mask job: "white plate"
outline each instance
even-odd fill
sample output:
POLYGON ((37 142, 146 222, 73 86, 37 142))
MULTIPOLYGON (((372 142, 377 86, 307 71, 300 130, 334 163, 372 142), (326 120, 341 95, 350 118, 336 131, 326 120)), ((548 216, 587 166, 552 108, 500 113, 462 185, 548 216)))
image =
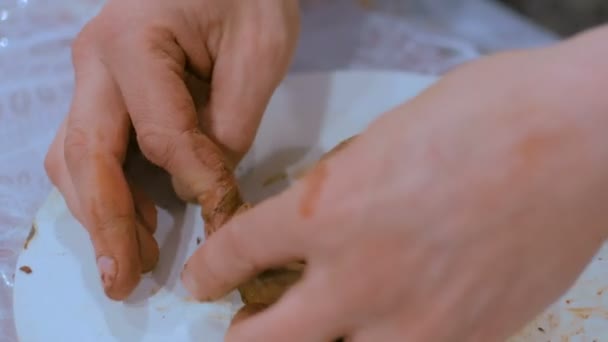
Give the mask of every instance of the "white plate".
MULTIPOLYGON (((112 302, 104 296, 95 265, 93 252, 84 229, 69 213, 61 196, 54 190, 35 218, 36 234, 18 260, 14 293, 14 309, 18 335, 23 342, 37 341, 203 341, 208 342, 221 341, 233 313, 242 304, 235 293, 215 303, 203 304, 189 300, 178 279, 183 265, 196 246, 196 239, 203 235, 203 224, 196 206, 183 206, 169 199, 163 200, 159 212, 159 226, 156 235, 161 251, 160 263, 153 273, 146 276, 131 298, 124 302, 112 302), (23 265, 32 269, 29 274, 19 270, 23 265)), ((255 201, 283 189, 288 181, 275 176, 283 171, 291 172, 312 161, 342 139, 359 132, 379 114, 410 98, 432 83, 434 79, 422 76, 396 72, 339 72, 335 73, 296 74, 288 77, 273 97, 253 148, 243 162, 240 173, 246 198, 255 201)))

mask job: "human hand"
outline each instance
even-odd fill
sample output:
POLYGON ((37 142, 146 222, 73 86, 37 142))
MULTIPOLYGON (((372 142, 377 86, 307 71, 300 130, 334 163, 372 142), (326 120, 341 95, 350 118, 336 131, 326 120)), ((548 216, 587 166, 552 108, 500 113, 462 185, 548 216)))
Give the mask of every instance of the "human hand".
POLYGON ((194 297, 203 300, 216 299, 261 271, 299 260, 308 262, 304 277, 273 306, 231 327, 227 341, 330 341, 343 335, 354 341, 503 341, 565 291, 573 282, 606 238, 608 190, 608 146, 604 129, 608 126, 608 107, 602 88, 588 80, 599 72, 595 64, 572 49, 579 41, 544 49, 504 54, 469 64, 448 75, 418 97, 383 116, 346 147, 317 166, 309 175, 286 191, 233 218, 206 241, 190 259, 181 278, 194 297), (574 73, 560 71, 565 63, 576 69, 574 73))
POLYGON ((218 191, 224 183, 231 183, 231 170, 251 145, 268 100, 286 72, 296 43, 298 31, 298 5, 295 0, 249 1, 203 0, 153 1, 135 0, 109 0, 97 17, 88 23, 74 42, 73 51, 76 85, 71 110, 50 148, 45 164, 48 175, 63 195, 71 212, 87 229, 93 243, 105 291, 111 299, 126 298, 138 283, 141 273, 152 269, 158 260, 158 247, 152 235, 156 226, 156 212, 152 202, 124 172, 129 141, 134 135, 144 157, 172 174, 176 190, 183 198, 213 204, 224 196, 218 191))

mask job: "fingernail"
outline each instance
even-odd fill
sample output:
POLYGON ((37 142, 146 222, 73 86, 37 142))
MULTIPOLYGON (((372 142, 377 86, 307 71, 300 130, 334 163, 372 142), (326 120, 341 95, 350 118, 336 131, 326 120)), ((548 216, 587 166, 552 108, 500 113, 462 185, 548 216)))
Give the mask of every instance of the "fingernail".
POLYGON ((117 269, 115 260, 112 257, 102 256, 97 259, 97 264, 100 274, 103 286, 106 291, 112 287, 114 282, 116 278, 117 269))

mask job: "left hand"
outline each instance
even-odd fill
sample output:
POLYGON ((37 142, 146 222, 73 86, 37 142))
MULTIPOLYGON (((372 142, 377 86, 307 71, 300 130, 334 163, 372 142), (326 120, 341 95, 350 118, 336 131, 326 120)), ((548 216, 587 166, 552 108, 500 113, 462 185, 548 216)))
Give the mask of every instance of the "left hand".
POLYGON ((141 274, 154 269, 159 257, 159 248, 153 236, 157 224, 154 203, 140 183, 140 177, 130 174, 129 170, 137 159, 139 149, 145 158, 171 175, 176 192, 185 200, 201 202, 204 207, 214 207, 224 196, 219 189, 232 182, 231 171, 251 145, 270 97, 286 72, 296 45, 299 29, 299 3, 294 0, 243 1, 237 0, 108 0, 97 16, 86 25, 75 40, 72 51, 75 76, 75 89, 70 111, 49 149, 45 163, 49 177, 62 194, 70 211, 89 233, 105 293, 111 299, 122 300, 130 295, 139 282, 141 274))
POLYGON ((271 308, 231 327, 228 341, 329 341, 344 335, 355 341, 503 341, 569 288, 607 236, 608 170, 608 103, 594 85, 592 63, 582 63, 575 77, 565 77, 556 66, 581 61, 572 51, 580 51, 580 40, 540 50, 516 52, 488 58, 468 65, 448 75, 418 97, 381 117, 342 151, 323 162, 303 180, 281 194, 232 219, 196 252, 182 273, 185 286, 199 299, 218 298, 260 271, 296 260, 307 260, 307 269, 302 280, 271 308), (566 101, 563 94, 576 94, 566 101))

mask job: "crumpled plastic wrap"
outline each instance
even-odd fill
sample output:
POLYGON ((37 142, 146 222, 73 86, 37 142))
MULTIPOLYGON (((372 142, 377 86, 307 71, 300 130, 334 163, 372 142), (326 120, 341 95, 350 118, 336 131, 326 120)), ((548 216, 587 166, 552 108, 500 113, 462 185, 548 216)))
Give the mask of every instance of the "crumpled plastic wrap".
MULTIPOLYGON (((82 26, 102 5, 102 0, 0 0, 0 334, 2 342, 16 341, 12 311, 12 288, 17 256, 30 229, 32 218, 51 188, 43 167, 44 156, 58 126, 68 109, 73 87, 70 57, 70 43, 82 26)), ((435 23, 430 19, 423 24, 415 18, 419 10, 426 11, 424 15, 429 18, 429 9, 437 8, 437 0, 375 0, 338 0, 332 1, 302 0, 303 11, 301 40, 293 67, 293 71, 309 71, 347 69, 396 69, 435 74, 440 74, 460 63, 477 57, 484 48, 467 39, 466 35, 449 35, 450 28, 435 23)), ((514 25, 507 29, 521 29, 540 44, 552 38, 530 27, 514 25)), ((462 0, 458 3, 473 3, 477 0, 462 0)), ((520 39, 528 36, 520 34, 520 39)))
POLYGON ((12 290, 16 258, 30 229, 32 217, 50 189, 50 184, 45 175, 43 165, 45 152, 61 119, 68 108, 72 89, 72 75, 69 50, 70 41, 86 18, 86 13, 91 13, 98 4, 81 0, 60 1, 46 0, 0 0, 0 336, 0 340, 9 342, 17 340, 14 329, 12 305, 12 290))

